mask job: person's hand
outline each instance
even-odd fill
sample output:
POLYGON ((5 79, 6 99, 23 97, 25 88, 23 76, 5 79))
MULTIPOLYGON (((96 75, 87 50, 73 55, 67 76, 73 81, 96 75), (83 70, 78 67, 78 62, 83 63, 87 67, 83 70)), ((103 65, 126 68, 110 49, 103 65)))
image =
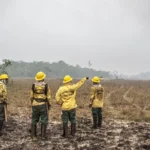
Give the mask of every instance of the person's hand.
POLYGON ((90 77, 86 77, 86 80, 90 79, 88 78, 90 77))
POLYGON ((92 106, 92 104, 89 104, 89 108, 93 107, 92 106))
POLYGON ((50 110, 51 106, 50 102, 49 104, 48 102, 48 110, 50 110))
POLYGON ((5 99, 1 102, 3 102, 3 104, 7 105, 7 100, 5 99))

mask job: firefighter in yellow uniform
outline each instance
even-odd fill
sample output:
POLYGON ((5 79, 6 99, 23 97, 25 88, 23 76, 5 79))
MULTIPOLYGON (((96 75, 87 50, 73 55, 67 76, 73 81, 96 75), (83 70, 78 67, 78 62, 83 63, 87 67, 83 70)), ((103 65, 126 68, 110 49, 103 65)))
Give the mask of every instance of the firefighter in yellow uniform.
POLYGON ((77 106, 76 101, 76 91, 83 85, 86 80, 88 80, 88 77, 86 77, 81 80, 78 83, 74 84, 73 85, 71 81, 74 79, 71 76, 67 75, 66 74, 63 81, 64 85, 59 88, 56 94, 56 100, 57 104, 61 105, 62 107, 62 114, 63 130, 63 137, 68 137, 68 119, 71 123, 71 135, 74 136, 75 136, 76 128, 76 110, 75 110, 77 106))
POLYGON ((104 78, 100 78, 96 76, 92 79, 93 85, 91 88, 90 99, 91 103, 90 105, 92 108, 93 124, 93 128, 96 129, 97 127, 101 127, 102 123, 102 110, 104 102, 104 89, 100 83, 100 81, 104 78))
POLYGON ((42 139, 46 139, 46 127, 48 123, 48 111, 50 108, 51 104, 50 102, 51 98, 51 94, 49 86, 44 81, 44 80, 46 76, 47 75, 42 72, 38 72, 35 77, 36 82, 32 85, 31 94, 30 92, 30 97, 32 105, 32 124, 31 128, 32 140, 37 140, 36 133, 36 126, 40 119, 41 123, 41 135, 42 139))
POLYGON ((2 132, 3 124, 5 120, 5 114, 4 107, 7 106, 7 90, 6 85, 8 81, 8 75, 6 74, 2 74, 0 77, 0 136, 2 136, 2 132))

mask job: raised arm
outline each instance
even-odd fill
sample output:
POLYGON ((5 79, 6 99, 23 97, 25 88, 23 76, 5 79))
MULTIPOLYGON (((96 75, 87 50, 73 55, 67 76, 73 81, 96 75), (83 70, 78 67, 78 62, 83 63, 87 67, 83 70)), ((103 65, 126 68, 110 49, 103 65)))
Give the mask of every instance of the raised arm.
POLYGON ((88 77, 86 77, 80 80, 80 81, 75 84, 74 83, 71 87, 73 90, 77 90, 78 89, 84 84, 87 79, 88 81, 88 77))

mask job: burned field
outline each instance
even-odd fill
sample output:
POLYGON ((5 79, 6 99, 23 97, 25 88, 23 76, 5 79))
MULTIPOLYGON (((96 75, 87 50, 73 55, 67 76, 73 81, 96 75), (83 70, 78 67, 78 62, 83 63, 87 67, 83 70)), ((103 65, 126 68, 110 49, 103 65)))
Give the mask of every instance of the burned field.
POLYGON ((61 80, 47 80, 51 88, 52 96, 52 107, 49 113, 49 118, 50 118, 47 132, 48 140, 44 141, 40 141, 40 125, 38 125, 38 136, 39 140, 36 142, 31 141, 29 129, 31 124, 31 107, 29 97, 29 91, 31 87, 33 80, 14 80, 13 84, 9 85, 8 90, 9 94, 8 117, 8 121, 5 125, 4 132, 5 133, 0 139, 0 149, 5 150, 11 149, 12 150, 47 150, 45 149, 56 150, 82 149, 89 150, 87 149, 100 150, 98 149, 107 150, 135 150, 150 150, 150 104, 149 98, 150 88, 150 82, 138 81, 105 81, 102 83, 105 88, 105 103, 103 111, 103 124, 101 129, 92 130, 92 124, 91 111, 88 107, 89 103, 89 90, 91 83, 89 82, 84 85, 78 92, 77 97, 77 102, 78 106, 77 111, 77 132, 75 138, 71 138, 65 139, 61 137, 62 132, 61 117, 61 108, 55 104, 55 99, 54 99, 56 91, 61 83, 61 80))
MULTIPOLYGON (((117 121, 105 119, 104 118, 103 127, 100 129, 95 130, 91 129, 92 124, 91 123, 91 119, 79 118, 78 117, 77 133, 75 138, 71 138, 65 139, 61 137, 62 131, 62 127, 60 123, 61 122, 53 122, 49 123, 48 128, 48 140, 46 141, 41 141, 39 136, 39 141, 35 143, 31 141, 30 134, 31 133, 27 132, 29 128, 24 120, 20 121, 22 122, 18 122, 19 118, 16 117, 14 121, 12 117, 7 124, 5 129, 6 133, 0 140, 1 146, 0 148, 4 150, 10 149, 13 150, 32 150, 30 149, 37 150, 61 150, 59 149, 65 150, 76 149, 82 150, 86 150, 90 149, 97 150, 101 149, 108 150, 108 149, 113 150, 122 150, 122 149, 126 150, 135 149, 139 150, 144 149, 149 150, 150 148, 150 134, 148 134, 148 131, 150 131, 150 125, 146 123, 125 122, 121 121, 117 121)), ((39 131, 40 131, 40 126, 39 127, 39 131)), ((40 133, 40 132, 39 133, 38 131, 38 136, 40 133)))

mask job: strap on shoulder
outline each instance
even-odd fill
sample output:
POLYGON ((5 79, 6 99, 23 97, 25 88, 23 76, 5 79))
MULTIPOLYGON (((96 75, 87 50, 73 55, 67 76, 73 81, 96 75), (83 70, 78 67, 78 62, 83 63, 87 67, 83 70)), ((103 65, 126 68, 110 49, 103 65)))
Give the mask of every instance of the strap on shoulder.
POLYGON ((47 95, 48 85, 49 84, 45 84, 45 95, 47 95))
MULTIPOLYGON (((48 85, 49 84, 45 84, 45 87, 44 94, 47 95, 48 85)), ((35 83, 34 85, 33 83, 32 88, 33 93, 35 93, 35 83)))
POLYGON ((32 90, 34 94, 35 92, 35 84, 32 84, 32 90))

